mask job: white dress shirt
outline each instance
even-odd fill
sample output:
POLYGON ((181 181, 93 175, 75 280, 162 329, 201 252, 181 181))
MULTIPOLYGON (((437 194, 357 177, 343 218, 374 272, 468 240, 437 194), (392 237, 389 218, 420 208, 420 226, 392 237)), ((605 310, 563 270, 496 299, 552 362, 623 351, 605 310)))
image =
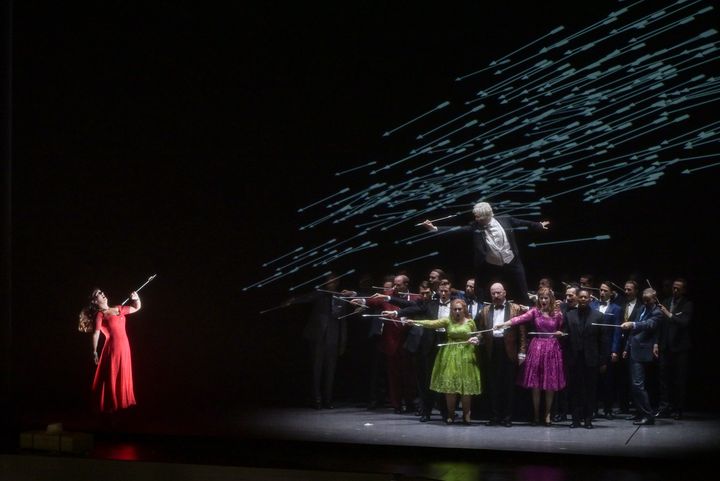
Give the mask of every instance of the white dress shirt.
MULTIPOLYGON (((493 318, 493 327, 505 323, 505 310, 506 304, 503 304, 501 307, 496 309, 494 305, 491 305, 490 308, 493 318)), ((499 329, 493 331, 493 337, 500 338, 504 337, 504 330, 499 329)))

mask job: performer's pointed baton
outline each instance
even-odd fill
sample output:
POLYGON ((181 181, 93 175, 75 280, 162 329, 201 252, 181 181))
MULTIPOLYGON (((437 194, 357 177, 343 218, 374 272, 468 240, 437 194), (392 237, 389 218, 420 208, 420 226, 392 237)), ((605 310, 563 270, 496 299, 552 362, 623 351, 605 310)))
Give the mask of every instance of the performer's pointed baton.
MULTIPOLYGON (((142 288, 153 280, 157 275, 158 274, 153 274, 155 275, 150 276, 145 283, 135 290, 135 292, 139 292, 142 288)), ((129 297, 123 301, 121 305, 125 306, 124 305, 131 299, 129 297)))

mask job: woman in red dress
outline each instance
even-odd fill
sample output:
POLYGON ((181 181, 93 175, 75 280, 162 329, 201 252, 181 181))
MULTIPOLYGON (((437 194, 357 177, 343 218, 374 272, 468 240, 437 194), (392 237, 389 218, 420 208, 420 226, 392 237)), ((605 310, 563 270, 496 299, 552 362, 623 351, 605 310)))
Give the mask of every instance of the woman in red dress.
POLYGON ((125 331, 126 315, 134 313, 141 308, 141 302, 137 292, 132 292, 130 296, 131 304, 126 306, 120 305, 109 307, 108 300, 102 290, 95 288, 92 293, 90 299, 90 308, 85 314, 81 314, 80 330, 84 330, 82 317, 86 316, 85 329, 90 330, 88 320, 94 318, 94 326, 92 342, 94 360, 97 366, 92 387, 94 401, 100 412, 112 413, 136 404, 133 386, 132 367, 130 345, 125 331), (99 357, 97 351, 99 339, 101 332, 105 339, 103 347, 99 357))

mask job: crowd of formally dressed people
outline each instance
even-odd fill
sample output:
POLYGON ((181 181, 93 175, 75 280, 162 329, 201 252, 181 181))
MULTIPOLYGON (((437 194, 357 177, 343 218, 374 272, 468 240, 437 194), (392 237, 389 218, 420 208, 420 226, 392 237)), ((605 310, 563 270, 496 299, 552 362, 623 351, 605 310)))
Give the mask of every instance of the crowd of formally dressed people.
POLYGON ((415 414, 420 422, 430 422, 437 411, 440 422, 469 424, 474 418, 484 420, 487 425, 511 426, 519 421, 545 426, 568 421, 570 427, 593 428, 593 419, 624 417, 639 425, 653 425, 656 418, 682 419, 685 406, 691 340, 688 328, 692 318, 692 302, 686 298, 687 281, 679 278, 672 281, 664 298, 645 282, 629 278, 622 287, 608 280, 595 287, 589 275, 556 289, 548 278, 539 280, 537 291, 527 292, 528 305, 512 301, 501 282, 493 282, 483 290, 472 277, 459 290, 441 269, 432 269, 427 278, 411 289, 407 272, 388 277, 382 285, 338 291, 338 280, 332 279, 315 293, 292 302, 314 301, 305 337, 311 343, 313 408, 333 408, 335 366, 347 342, 347 322, 363 322, 371 345, 366 359, 370 385, 368 410, 387 406, 395 412, 415 414), (457 419, 456 408, 462 408, 462 419, 457 419))
POLYGON ((517 229, 541 232, 549 229, 549 221, 532 222, 505 215, 495 216, 489 203, 479 202, 473 208, 473 222, 452 228, 434 225, 429 219, 420 224, 429 230, 470 236, 474 276, 466 281, 463 288, 456 288, 442 269, 436 268, 412 292, 409 274, 403 271, 386 278, 382 287, 360 282, 358 290, 338 290, 338 281, 330 274, 324 287, 301 300, 315 303, 305 335, 311 346, 314 408, 332 407, 335 361, 346 345, 348 320, 369 319, 369 353, 366 360, 371 385, 369 407, 374 408, 381 402, 377 387, 383 361, 387 401, 396 413, 414 412, 422 423, 430 420, 435 408, 445 423, 455 423, 458 400, 462 408, 462 422, 470 423, 477 397, 485 398, 488 412, 479 414, 491 425, 511 426, 523 391, 531 394, 530 424, 546 426, 570 419, 570 427, 593 429, 593 419, 600 415, 612 420, 618 412, 629 416, 638 425, 652 425, 657 417, 683 418, 691 342, 689 328, 693 313, 693 303, 686 298, 687 280, 676 278, 664 294, 658 294, 647 281, 629 277, 622 287, 609 280, 594 286, 590 274, 556 288, 549 278, 540 279, 536 292, 530 292, 514 233, 517 229))

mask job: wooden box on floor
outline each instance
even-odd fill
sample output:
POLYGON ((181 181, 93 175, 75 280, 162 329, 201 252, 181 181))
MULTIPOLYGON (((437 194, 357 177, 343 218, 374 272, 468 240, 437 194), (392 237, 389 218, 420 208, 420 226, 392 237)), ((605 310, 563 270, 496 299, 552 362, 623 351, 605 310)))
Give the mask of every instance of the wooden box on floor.
POLYGON ((93 447, 93 438, 92 434, 76 432, 48 433, 45 431, 28 431, 20 433, 20 448, 25 449, 32 449, 50 451, 56 451, 70 453, 85 453, 91 451, 93 447))

